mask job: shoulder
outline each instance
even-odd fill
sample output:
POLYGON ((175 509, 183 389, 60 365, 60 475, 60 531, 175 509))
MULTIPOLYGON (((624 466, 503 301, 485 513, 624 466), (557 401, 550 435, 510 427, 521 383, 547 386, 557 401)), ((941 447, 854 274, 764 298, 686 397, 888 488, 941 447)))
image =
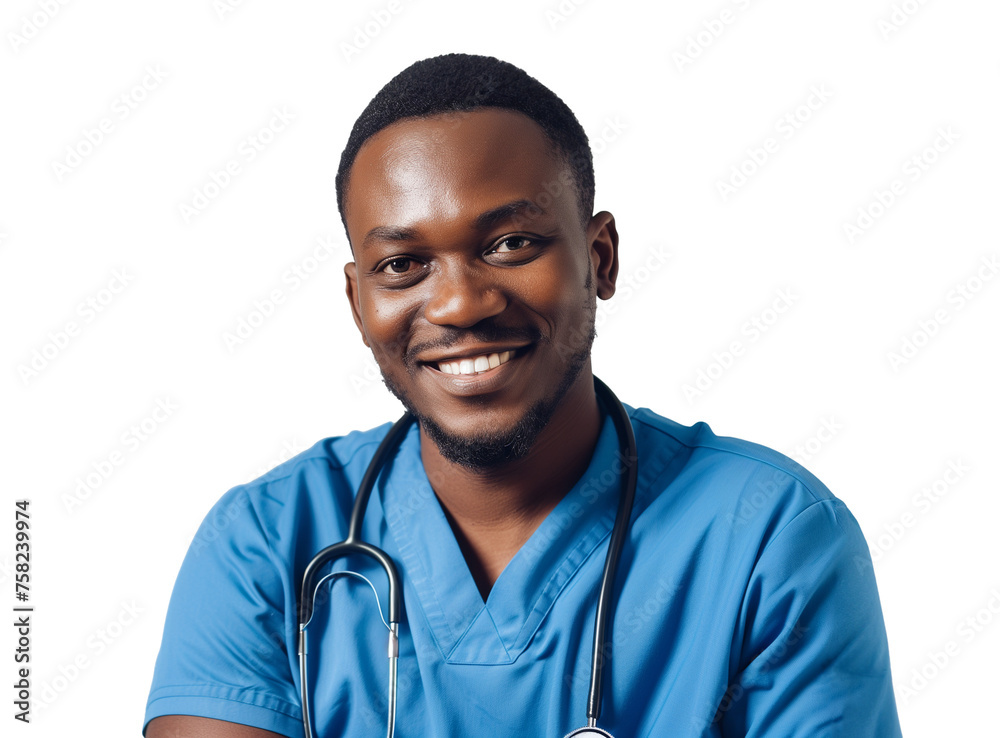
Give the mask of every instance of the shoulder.
POLYGON ((227 540, 232 546, 242 540, 295 541, 318 524, 330 532, 343 528, 362 476, 378 445, 391 426, 390 422, 371 429, 323 439, 251 481, 232 487, 215 503, 203 521, 192 543, 190 551, 196 553, 206 547, 227 540))
POLYGON ((825 510, 825 517, 836 527, 854 529, 858 526, 844 504, 812 473, 796 461, 773 449, 747 440, 718 435, 704 422, 684 426, 647 408, 638 408, 630 412, 640 453, 640 478, 649 488, 650 506, 672 502, 691 513, 744 532, 755 531, 755 537, 771 538, 799 515, 813 508, 811 516, 825 510), (643 470, 644 458, 648 460, 649 469, 643 470))
POLYGON ((345 435, 325 438, 318 441, 312 446, 269 470, 242 487, 253 488, 292 483, 297 479, 314 474, 341 473, 360 463, 365 467, 373 455, 375 449, 387 433, 392 424, 385 423, 369 430, 355 430, 345 435))
POLYGON ((637 408, 630 413, 638 443, 644 442, 662 454, 664 450, 674 457, 683 457, 687 466, 716 476, 729 475, 737 478, 740 472, 752 475, 762 472, 789 479, 803 486, 815 501, 834 497, 828 488, 808 470, 796 461, 773 449, 744 439, 717 435, 706 422, 698 422, 690 426, 684 426, 647 408, 637 408))

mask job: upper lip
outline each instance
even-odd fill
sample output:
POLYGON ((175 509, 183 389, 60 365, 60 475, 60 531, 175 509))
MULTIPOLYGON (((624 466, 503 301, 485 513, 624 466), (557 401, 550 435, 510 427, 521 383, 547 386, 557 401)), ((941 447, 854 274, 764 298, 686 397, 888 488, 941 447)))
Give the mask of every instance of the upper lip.
POLYGON ((453 347, 448 349, 447 353, 435 354, 433 352, 417 359, 421 363, 436 363, 468 359, 479 356, 508 351, 515 352, 531 344, 512 345, 508 344, 489 345, 485 344, 475 344, 459 347, 453 347))

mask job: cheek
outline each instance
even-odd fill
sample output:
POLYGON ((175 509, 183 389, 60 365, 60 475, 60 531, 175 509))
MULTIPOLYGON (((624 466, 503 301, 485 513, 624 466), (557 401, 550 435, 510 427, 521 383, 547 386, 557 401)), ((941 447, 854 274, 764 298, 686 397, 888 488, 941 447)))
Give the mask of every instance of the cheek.
POLYGON ((366 335, 372 350, 381 365, 383 358, 398 359, 405 349, 414 308, 410 301, 382 295, 375 297, 369 295, 361 300, 361 316, 366 335))
POLYGON ((589 265, 576 260, 563 259, 553 263, 549 268, 535 272, 523 287, 522 293, 525 301, 534 310, 559 322, 563 322, 575 320, 583 307, 588 303, 589 297, 585 286, 589 265))

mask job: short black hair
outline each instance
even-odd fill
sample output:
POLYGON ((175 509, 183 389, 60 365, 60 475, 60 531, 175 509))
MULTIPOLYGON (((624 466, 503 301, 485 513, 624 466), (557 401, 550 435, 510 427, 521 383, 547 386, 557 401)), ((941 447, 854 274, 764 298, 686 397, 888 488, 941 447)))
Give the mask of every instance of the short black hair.
POLYGON ((336 178, 337 203, 345 229, 344 198, 351 168, 362 145, 372 136, 397 121, 407 118, 425 118, 444 113, 466 111, 489 107, 513 110, 526 115, 538 124, 571 170, 577 193, 582 222, 585 228, 593 213, 595 188, 592 153, 586 133, 571 110, 555 93, 515 65, 490 56, 451 53, 417 61, 398 74, 379 91, 356 120, 342 155, 336 178))

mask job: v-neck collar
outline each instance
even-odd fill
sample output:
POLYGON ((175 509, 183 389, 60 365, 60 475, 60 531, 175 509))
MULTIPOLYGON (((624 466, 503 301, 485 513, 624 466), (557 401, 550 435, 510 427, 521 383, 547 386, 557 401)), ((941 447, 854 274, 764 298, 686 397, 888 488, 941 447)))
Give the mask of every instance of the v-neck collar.
POLYGON ((422 466, 418 425, 412 425, 389 472, 378 487, 389 533, 397 546, 409 620, 413 620, 412 592, 415 596, 446 662, 470 664, 511 664, 525 648, 560 592, 588 557, 605 553, 603 545, 613 525, 620 484, 614 463, 619 446, 612 419, 602 409, 602 426, 588 469, 501 572, 484 603, 449 524, 422 466))

